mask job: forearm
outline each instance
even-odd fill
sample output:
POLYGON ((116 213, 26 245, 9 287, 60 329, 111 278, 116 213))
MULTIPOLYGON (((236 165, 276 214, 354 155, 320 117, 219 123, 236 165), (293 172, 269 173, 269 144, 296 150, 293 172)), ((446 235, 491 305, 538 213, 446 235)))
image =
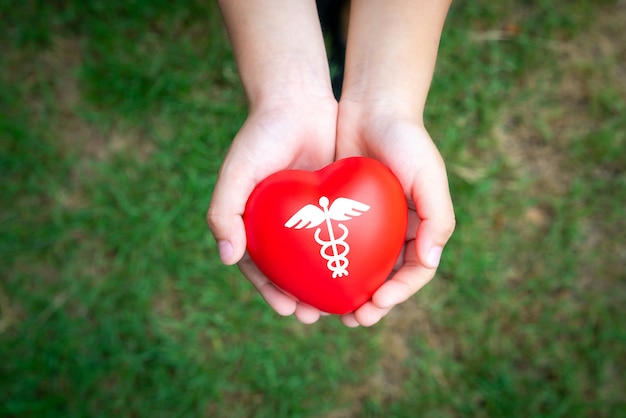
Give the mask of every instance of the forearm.
POLYGON ((353 0, 351 6, 345 79, 342 99, 352 102, 381 104, 402 110, 421 118, 432 78, 442 30, 451 0, 353 0))
POLYGON ((233 47, 241 79, 248 98, 253 106, 268 98, 292 97, 296 95, 332 97, 328 67, 323 40, 314 0, 287 1, 275 0, 220 0, 219 3, 233 47))

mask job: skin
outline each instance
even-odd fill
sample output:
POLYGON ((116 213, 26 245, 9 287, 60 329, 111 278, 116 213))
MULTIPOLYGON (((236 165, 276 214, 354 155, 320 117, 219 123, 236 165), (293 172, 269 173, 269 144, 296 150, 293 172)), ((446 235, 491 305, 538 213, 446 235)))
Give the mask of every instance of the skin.
POLYGON ((218 244, 221 260, 228 265, 236 263, 272 308, 281 315, 294 315, 303 323, 315 323, 324 313, 285 294, 260 273, 245 253, 246 241, 242 217, 246 201, 256 184, 269 175, 283 169, 316 170, 338 159, 358 155, 374 158, 388 166, 400 180, 407 197, 409 216, 405 247, 388 281, 373 295, 372 299, 354 312, 341 317, 346 326, 370 326, 378 322, 396 305, 408 299, 434 277, 444 247, 454 229, 455 223, 444 162, 423 123, 423 112, 435 65, 440 36, 450 1, 370 0, 354 0, 351 4, 344 85, 340 102, 333 98, 324 44, 314 1, 287 2, 276 0, 224 0, 219 2, 234 50, 242 82, 249 101, 249 116, 235 138, 221 168, 207 216, 207 222, 218 244))

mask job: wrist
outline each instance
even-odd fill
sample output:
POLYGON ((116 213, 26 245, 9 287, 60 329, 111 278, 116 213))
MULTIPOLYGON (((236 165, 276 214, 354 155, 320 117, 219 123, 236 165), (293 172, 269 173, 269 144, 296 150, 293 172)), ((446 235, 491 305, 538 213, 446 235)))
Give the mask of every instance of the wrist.
POLYGON ((278 57, 274 56, 248 70, 241 70, 241 78, 247 98, 251 108, 263 107, 269 104, 281 103, 320 102, 331 100, 335 102, 330 81, 330 76, 325 59, 310 59, 288 55, 278 57))
POLYGON ((374 66, 370 66, 369 73, 355 71, 356 75, 352 76, 347 71, 339 107, 361 108, 371 116, 383 114, 392 114, 399 118, 422 121, 430 84, 432 73, 427 69, 422 72, 418 69, 411 74, 401 74, 401 71, 395 71, 391 69, 385 69, 382 65, 380 70, 376 71, 374 66))
MULTIPOLYGON (((403 95, 394 95, 388 90, 383 90, 385 94, 370 94, 368 91, 358 95, 350 95, 342 96, 339 103, 338 112, 341 116, 340 120, 347 120, 360 121, 366 124, 374 123, 380 120, 403 120, 418 125, 424 126, 423 117, 424 109, 423 105, 416 105, 415 101, 413 97, 403 97, 403 95)), ((371 90, 380 92, 381 90, 371 90)))
POLYGON ((329 72, 322 32, 316 10, 316 3, 312 0, 301 1, 259 0, 223 0, 219 2, 233 48, 240 76, 249 101, 254 106, 268 99, 278 98, 319 97, 332 96, 329 72))
POLYGON ((351 9, 350 16, 344 85, 341 98, 351 102, 378 105, 382 108, 391 107, 408 115, 422 115, 433 75, 441 33, 450 2, 446 0, 425 0, 418 2, 407 0, 387 0, 383 3, 375 2, 356 2, 351 9))

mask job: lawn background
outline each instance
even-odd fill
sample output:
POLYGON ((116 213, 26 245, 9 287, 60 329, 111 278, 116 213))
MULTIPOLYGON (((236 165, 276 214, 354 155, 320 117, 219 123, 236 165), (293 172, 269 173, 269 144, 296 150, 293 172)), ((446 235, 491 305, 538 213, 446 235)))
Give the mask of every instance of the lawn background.
POLYGON ((458 224, 434 281, 373 328, 347 329, 331 316, 310 327, 274 314, 235 268, 221 266, 204 218, 221 159, 246 115, 246 103, 217 8, 212 2, 189 1, 0 1, 0 416, 13 417, 423 417, 611 417, 626 416, 626 328, 623 321, 626 302, 626 43, 623 38, 626 10, 624 1, 543 0, 455 2, 447 21, 426 117, 427 126, 447 162, 458 224))

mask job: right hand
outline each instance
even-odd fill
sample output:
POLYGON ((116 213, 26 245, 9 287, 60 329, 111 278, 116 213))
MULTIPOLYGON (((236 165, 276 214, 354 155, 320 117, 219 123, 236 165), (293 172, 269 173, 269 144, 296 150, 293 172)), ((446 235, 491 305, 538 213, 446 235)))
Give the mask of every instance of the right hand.
POLYGON ((207 215, 208 225, 216 240, 222 262, 227 265, 238 264, 243 274, 255 287, 270 306, 279 314, 285 316, 293 314, 303 323, 315 323, 324 312, 298 301, 275 286, 259 271, 246 252, 246 235, 243 219, 243 215, 248 197, 259 182, 275 172, 286 169, 317 170, 333 162, 335 153, 337 103, 332 96, 324 97, 308 97, 304 99, 280 97, 267 100, 252 108, 247 119, 235 138, 222 164, 207 215))

